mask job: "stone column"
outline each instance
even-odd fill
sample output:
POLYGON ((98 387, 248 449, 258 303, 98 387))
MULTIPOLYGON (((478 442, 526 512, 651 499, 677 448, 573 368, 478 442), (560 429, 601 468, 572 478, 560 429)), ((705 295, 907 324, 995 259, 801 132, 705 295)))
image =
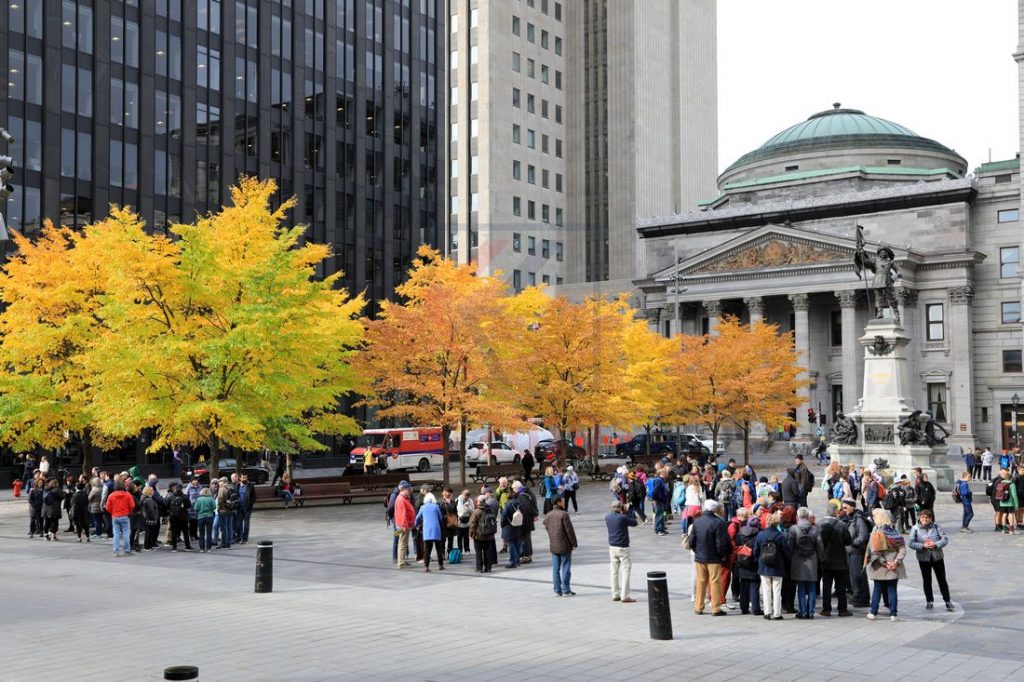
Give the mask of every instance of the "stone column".
POLYGON ((948 288, 950 307, 946 333, 950 347, 950 366, 952 370, 950 381, 950 393, 947 397, 952 436, 950 440, 966 448, 975 446, 972 426, 973 412, 972 349, 972 329, 971 304, 974 295, 973 286, 966 285, 948 288))
POLYGON ((717 336, 717 329, 721 315, 721 300, 707 300, 703 302, 703 306, 707 313, 708 319, 708 330, 709 336, 717 336))
MULTIPOLYGON (((797 375, 799 380, 805 381, 809 380, 809 350, 809 311, 810 305, 808 293, 796 293, 788 296, 793 306, 795 314, 795 347, 797 354, 797 363, 806 370, 797 375)), ((797 410, 797 420, 799 432, 806 435, 813 435, 817 425, 809 424, 807 418, 808 411, 811 407, 809 385, 799 389, 798 396, 801 402, 797 410)))
POLYGON ((842 362, 843 412, 848 415, 854 411, 862 390, 862 384, 859 357, 862 353, 858 340, 862 330, 857 329, 856 318, 856 306, 857 292, 850 290, 834 291, 841 307, 842 341, 842 362))
MULTIPOLYGON (((906 366, 908 382, 908 387, 919 385, 919 378, 921 355, 920 350, 924 337, 924 328, 920 322, 916 304, 917 298, 917 291, 901 285, 895 289, 901 320, 901 325, 906 332, 910 340, 907 346, 907 361, 906 366)), ((920 395, 922 401, 927 399, 926 393, 919 393, 915 392, 908 395, 908 399, 915 395, 920 395)), ((916 405, 919 401, 912 398, 910 402, 916 405)))
POLYGON ((764 315, 764 304, 763 297, 756 296, 744 298, 744 302, 748 309, 751 326, 758 322, 763 321, 764 315))

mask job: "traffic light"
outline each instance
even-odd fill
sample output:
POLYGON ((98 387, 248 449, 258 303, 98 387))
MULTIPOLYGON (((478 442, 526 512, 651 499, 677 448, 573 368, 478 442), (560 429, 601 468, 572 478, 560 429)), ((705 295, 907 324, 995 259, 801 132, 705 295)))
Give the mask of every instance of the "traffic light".
POLYGON ((807 412, 808 423, 816 423, 816 414, 814 408, 809 408, 807 412))

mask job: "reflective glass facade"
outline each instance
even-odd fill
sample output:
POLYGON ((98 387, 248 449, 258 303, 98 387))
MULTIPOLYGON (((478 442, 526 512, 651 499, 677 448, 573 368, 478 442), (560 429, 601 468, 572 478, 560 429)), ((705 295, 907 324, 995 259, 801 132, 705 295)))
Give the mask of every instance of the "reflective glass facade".
POLYGON ((18 0, 0 6, 0 61, 9 76, 0 104, 0 119, 18 140, 11 151, 16 161, 15 192, 4 210, 10 225, 31 234, 46 216, 75 227, 104 217, 110 203, 135 206, 152 230, 161 231, 175 221, 188 221, 227 202, 229 185, 242 173, 277 178, 282 196, 297 196, 292 222, 309 225, 309 239, 334 245, 335 256, 326 271, 345 270, 345 284, 353 291, 366 291, 372 313, 400 280, 420 242, 441 244, 438 223, 442 119, 443 3, 437 0, 18 0))

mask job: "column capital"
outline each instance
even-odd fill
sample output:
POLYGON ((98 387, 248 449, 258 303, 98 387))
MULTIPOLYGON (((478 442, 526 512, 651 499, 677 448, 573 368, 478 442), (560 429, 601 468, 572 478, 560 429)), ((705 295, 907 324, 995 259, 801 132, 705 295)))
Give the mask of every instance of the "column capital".
POLYGON ((721 300, 703 300, 703 306, 709 317, 720 317, 721 313, 721 300))
POLYGON ((838 300, 842 308, 850 308, 856 306, 857 296, 857 291, 853 290, 840 290, 833 293, 838 300))
POLYGON ((754 296, 752 297, 747 297, 743 299, 750 313, 755 314, 763 314, 764 310, 764 301, 762 296, 754 296))
POLYGON ((972 301, 974 294, 973 286, 969 285, 962 286, 952 287, 948 288, 948 293, 951 304, 970 305, 972 301))
POLYGON ((917 300, 918 293, 916 290, 903 286, 895 287, 894 294, 899 303, 905 306, 915 305, 917 300))
POLYGON ((809 295, 806 293, 797 293, 793 294, 789 294, 788 297, 793 306, 794 310, 801 311, 806 311, 810 309, 809 295))

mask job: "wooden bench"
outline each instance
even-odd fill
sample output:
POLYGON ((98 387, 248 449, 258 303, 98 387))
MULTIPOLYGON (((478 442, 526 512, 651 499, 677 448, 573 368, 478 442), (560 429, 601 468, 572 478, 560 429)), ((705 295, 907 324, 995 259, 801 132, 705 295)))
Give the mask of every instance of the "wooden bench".
MULTIPOLYGON (((350 504, 357 499, 369 499, 382 502, 386 501, 389 491, 375 490, 354 490, 350 484, 345 482, 318 482, 314 483, 300 484, 301 494, 293 497, 295 505, 301 507, 308 501, 329 500, 341 500, 341 504, 350 504)), ((269 497, 257 498, 257 502, 271 502, 275 501, 283 504, 285 498, 275 497, 271 493, 269 497)))
POLYGON ((610 481, 618 466, 614 464, 602 464, 595 470, 588 474, 593 481, 610 481))
POLYGON ((475 471, 471 474, 471 479, 477 483, 484 483, 491 480, 496 481, 505 476, 523 475, 523 469, 521 465, 517 464, 502 464, 500 465, 483 465, 476 467, 475 471))

